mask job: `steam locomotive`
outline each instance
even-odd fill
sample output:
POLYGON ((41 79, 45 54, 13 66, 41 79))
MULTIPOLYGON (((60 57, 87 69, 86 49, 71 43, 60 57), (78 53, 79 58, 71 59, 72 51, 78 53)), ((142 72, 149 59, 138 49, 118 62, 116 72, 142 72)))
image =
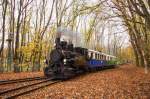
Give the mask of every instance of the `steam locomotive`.
POLYGON ((46 77, 52 77, 55 79, 67 79, 82 73, 87 72, 98 69, 115 66, 116 62, 116 57, 111 55, 106 54, 101 52, 89 49, 81 47, 75 47, 73 44, 73 43, 65 41, 61 41, 61 37, 57 37, 55 41, 55 46, 53 50, 51 51, 46 60, 47 66, 44 70, 44 73, 46 77))

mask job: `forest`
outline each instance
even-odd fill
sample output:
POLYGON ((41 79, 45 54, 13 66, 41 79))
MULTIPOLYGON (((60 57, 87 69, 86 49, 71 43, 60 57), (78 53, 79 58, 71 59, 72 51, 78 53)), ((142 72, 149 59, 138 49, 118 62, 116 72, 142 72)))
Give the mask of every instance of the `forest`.
POLYGON ((54 42, 58 26, 59 27, 63 27, 75 32, 79 35, 81 35, 84 47, 108 53, 109 54, 117 56, 120 60, 124 61, 128 61, 141 67, 145 68, 145 71, 147 74, 147 70, 150 66, 150 0, 0 0, 0 72, 12 72, 35 71, 41 71, 46 66, 45 59, 48 53, 52 50, 54 46, 54 42))

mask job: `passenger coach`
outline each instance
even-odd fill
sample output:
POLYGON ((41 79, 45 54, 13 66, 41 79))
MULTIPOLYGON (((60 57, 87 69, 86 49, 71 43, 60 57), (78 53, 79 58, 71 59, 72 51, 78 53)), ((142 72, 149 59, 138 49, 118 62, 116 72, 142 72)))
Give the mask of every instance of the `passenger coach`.
POLYGON ((111 55, 106 54, 98 51, 88 49, 88 56, 89 58, 88 65, 90 68, 101 67, 105 67, 112 66, 116 64, 116 57, 111 55))

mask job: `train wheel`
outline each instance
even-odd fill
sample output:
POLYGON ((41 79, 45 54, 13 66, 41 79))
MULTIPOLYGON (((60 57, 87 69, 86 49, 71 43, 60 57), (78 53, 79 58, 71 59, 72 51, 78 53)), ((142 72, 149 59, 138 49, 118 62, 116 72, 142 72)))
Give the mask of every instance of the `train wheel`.
POLYGON ((52 73, 51 69, 48 67, 47 66, 44 70, 44 74, 46 77, 50 77, 52 73))

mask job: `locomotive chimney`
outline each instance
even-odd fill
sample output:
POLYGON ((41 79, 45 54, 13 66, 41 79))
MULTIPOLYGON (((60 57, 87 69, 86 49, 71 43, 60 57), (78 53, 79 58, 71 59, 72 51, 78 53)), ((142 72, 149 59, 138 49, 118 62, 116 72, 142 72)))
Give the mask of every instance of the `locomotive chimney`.
POLYGON ((55 44, 56 44, 56 48, 59 48, 60 44, 61 32, 61 27, 58 27, 56 35, 55 44))

